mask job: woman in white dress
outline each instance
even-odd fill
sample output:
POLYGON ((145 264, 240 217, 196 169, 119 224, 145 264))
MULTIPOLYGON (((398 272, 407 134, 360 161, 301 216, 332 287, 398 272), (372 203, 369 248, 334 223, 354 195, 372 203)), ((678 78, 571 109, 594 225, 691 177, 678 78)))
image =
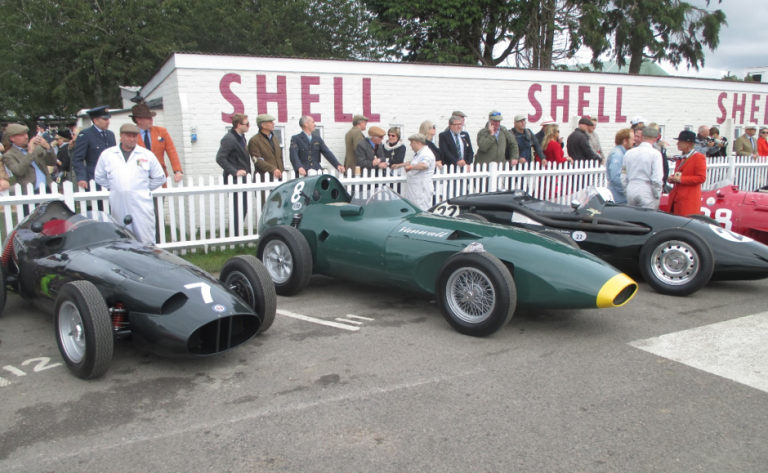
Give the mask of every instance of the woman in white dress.
POLYGON ((392 167, 393 169, 405 167, 407 180, 404 197, 421 209, 426 210, 430 208, 432 204, 432 196, 434 192, 432 181, 435 169, 435 156, 428 146, 426 137, 420 134, 416 134, 409 137, 410 145, 415 154, 411 161, 408 163, 397 164, 392 167))

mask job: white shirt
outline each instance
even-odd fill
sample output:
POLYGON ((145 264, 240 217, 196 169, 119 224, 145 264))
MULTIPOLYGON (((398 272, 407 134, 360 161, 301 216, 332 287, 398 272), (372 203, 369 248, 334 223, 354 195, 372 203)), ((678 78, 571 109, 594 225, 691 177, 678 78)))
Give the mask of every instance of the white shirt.
POLYGON ((625 190, 632 185, 645 185, 650 187, 653 191, 654 198, 659 199, 663 183, 663 158, 660 152, 647 142, 642 142, 639 146, 627 151, 624 156, 621 180, 625 190))

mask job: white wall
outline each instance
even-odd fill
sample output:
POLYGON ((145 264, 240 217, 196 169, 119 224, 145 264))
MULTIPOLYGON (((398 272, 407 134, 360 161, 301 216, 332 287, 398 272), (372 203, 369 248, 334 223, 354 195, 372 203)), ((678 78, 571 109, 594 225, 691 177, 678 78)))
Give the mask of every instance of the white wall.
POLYGON ((528 114, 531 129, 539 131, 536 104, 542 109, 542 116, 551 115, 552 87, 556 85, 558 98, 563 98, 565 86, 569 88, 568 113, 564 120, 562 107, 557 109, 556 121, 561 123, 562 134, 567 135, 576 123, 579 114, 598 115, 601 89, 603 122, 599 123, 597 131, 606 152, 612 148, 614 134, 637 115, 665 126, 665 139, 674 151, 674 138, 685 126, 718 125, 723 135, 733 137, 734 129, 754 119, 758 124, 768 124, 768 84, 740 83, 688 78, 636 76, 562 71, 539 71, 496 68, 241 57, 177 54, 170 58, 141 91, 149 99, 163 97, 165 115, 155 123, 168 129, 179 151, 186 174, 196 176, 221 174, 214 157, 229 123, 222 121, 222 114, 232 113, 236 106, 222 94, 222 87, 235 95, 253 124, 251 135, 256 133, 256 114, 268 113, 278 118, 277 125, 286 127, 286 144, 292 135, 299 132, 298 121, 303 112, 302 101, 308 98, 302 87, 302 76, 319 78, 319 84, 310 86, 309 92, 318 96, 319 102, 311 104, 311 113, 320 113, 326 143, 341 161, 345 153, 343 139, 352 124, 335 118, 335 77, 343 80, 342 113, 355 114, 364 112, 363 79, 370 79, 370 112, 380 115, 380 120, 368 123, 386 128, 393 124, 404 125, 404 137, 418 131, 419 123, 428 119, 437 123, 438 133, 446 128, 451 111, 460 110, 467 114, 466 127, 473 141, 492 109, 500 110, 505 116, 504 126, 512 127, 514 114, 528 114), (276 93, 279 76, 285 77, 286 87, 284 117, 280 117, 278 103, 270 102, 260 110, 258 104, 257 78, 260 74, 266 77, 266 93, 276 93), (236 74, 241 82, 223 86, 222 79, 228 74, 236 74), (192 126, 197 128, 198 141, 192 144, 190 136, 192 126), (745 111, 734 114, 734 96, 745 111), (618 115, 617 105, 619 89, 622 96, 618 115))

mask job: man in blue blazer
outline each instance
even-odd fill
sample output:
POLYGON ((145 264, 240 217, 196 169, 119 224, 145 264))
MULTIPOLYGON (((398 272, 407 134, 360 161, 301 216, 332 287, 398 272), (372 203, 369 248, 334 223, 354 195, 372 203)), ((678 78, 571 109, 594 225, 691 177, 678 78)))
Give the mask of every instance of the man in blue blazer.
POLYGON ((117 145, 114 133, 108 130, 111 117, 108 112, 106 105, 86 111, 93 122, 93 126, 81 131, 77 138, 75 148, 71 156, 71 162, 76 181, 79 187, 87 189, 90 181, 94 178, 94 171, 101 153, 106 149, 117 145))
POLYGON ((439 148, 442 154, 444 165, 455 165, 460 168, 473 163, 474 153, 471 142, 470 135, 466 132, 462 131, 462 117, 458 116, 452 116, 449 120, 449 129, 439 134, 439 148))
POLYGON ((312 134, 316 128, 315 120, 309 116, 302 116, 299 121, 302 132, 293 136, 292 135, 290 147, 290 159, 296 173, 296 177, 302 177, 306 176, 308 170, 313 169, 318 171, 322 169, 321 162, 321 155, 342 174, 345 172, 344 166, 339 163, 335 156, 326 145, 321 137, 312 134))

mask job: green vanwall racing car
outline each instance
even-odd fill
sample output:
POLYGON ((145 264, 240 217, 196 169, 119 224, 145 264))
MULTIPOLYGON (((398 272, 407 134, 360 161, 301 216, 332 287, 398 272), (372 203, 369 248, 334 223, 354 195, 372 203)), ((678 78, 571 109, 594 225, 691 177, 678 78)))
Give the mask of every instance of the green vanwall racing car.
POLYGON ((637 284, 630 278, 599 259, 552 236, 494 224, 451 218, 425 213, 386 186, 372 188, 352 197, 334 176, 322 175, 289 181, 273 190, 265 203, 259 223, 260 238, 257 253, 270 274, 280 295, 293 295, 307 286, 312 272, 365 284, 385 284, 411 291, 436 296, 441 311, 448 322, 460 333, 476 336, 493 334, 510 320, 515 308, 578 309, 615 307, 627 303, 637 291, 637 284))

